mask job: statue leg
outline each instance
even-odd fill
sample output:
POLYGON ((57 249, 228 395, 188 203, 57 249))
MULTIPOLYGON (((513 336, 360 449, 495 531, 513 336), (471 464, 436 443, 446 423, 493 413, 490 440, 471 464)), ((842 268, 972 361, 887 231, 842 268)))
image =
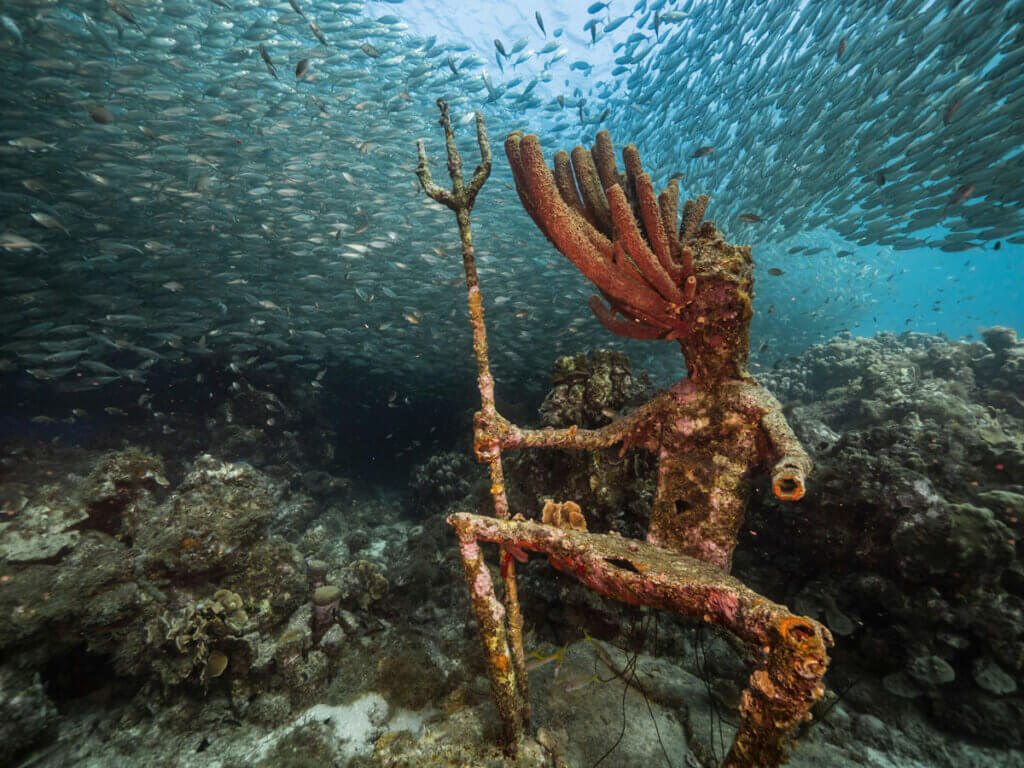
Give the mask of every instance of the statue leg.
POLYGON ((786 737, 802 720, 810 718, 809 707, 824 694, 824 685, 820 682, 828 663, 826 647, 831 644, 831 637, 824 628, 802 617, 775 617, 772 626, 772 644, 765 651, 765 662, 751 675, 748 688, 744 691, 740 711, 744 718, 722 768, 748 768, 752 766, 776 766, 784 763, 786 737))
POLYGON ((505 608, 495 595, 492 580, 478 543, 472 531, 457 529, 464 570, 482 641, 492 691, 502 723, 504 745, 509 754, 516 751, 529 717, 526 695, 526 680, 519 680, 512 659, 505 620, 506 616, 505 608))

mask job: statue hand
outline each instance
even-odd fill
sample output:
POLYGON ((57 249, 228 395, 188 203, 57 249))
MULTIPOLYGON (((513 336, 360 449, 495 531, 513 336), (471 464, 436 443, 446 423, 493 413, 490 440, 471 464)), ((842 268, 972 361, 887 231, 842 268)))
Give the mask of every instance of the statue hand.
POLYGON ((496 412, 477 411, 474 415, 474 449, 476 457, 479 462, 489 462, 499 457, 504 439, 508 436, 511 426, 510 422, 496 412))

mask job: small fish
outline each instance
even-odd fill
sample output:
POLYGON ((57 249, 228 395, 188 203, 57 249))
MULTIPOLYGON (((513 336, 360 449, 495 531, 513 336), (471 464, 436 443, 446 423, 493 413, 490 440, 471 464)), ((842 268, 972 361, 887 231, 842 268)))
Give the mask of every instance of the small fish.
POLYGON ((546 32, 544 24, 543 19, 539 11, 536 11, 535 16, 536 22, 542 33, 546 36, 546 32))
POLYGON ((13 19, 6 15, 0 15, 0 21, 5 29, 7 29, 17 40, 19 44, 23 44, 24 40, 21 31, 13 19))
POLYGON ((600 11, 609 7, 609 2, 596 2, 587 7, 587 13, 592 15, 597 13, 600 11))
POLYGON ((419 323, 419 319, 412 314, 404 314, 403 316, 405 320, 411 324, 416 325, 419 323))
POLYGON ((34 249, 45 250, 41 245, 15 233, 7 232, 3 232, 0 236, 0 248, 11 250, 29 250, 34 249))
POLYGON ((365 42, 360 44, 360 47, 366 55, 372 58, 378 58, 381 56, 381 52, 370 43, 365 42))
POLYGON ((882 187, 886 182, 886 175, 880 171, 875 174, 875 182, 877 186, 882 187))
POLYGON ((763 223, 764 221, 761 217, 755 214, 751 213, 744 213, 739 216, 739 220, 746 223, 763 223))
POLYGON ((847 42, 845 38, 842 38, 839 44, 836 57, 837 61, 840 60, 845 51, 847 46, 847 42))
POLYGON ((504 47, 502 43, 499 39, 494 39, 494 44, 497 51, 501 56, 508 57, 509 55, 504 47))
POLYGON ((180 282, 174 281, 169 281, 162 284, 162 287, 172 292, 179 292, 184 290, 184 286, 180 282))
POLYGON ((259 52, 266 65, 268 71, 275 79, 279 79, 275 67, 265 46, 261 43, 259 46, 259 52))
POLYGON ((965 184, 959 188, 950 198, 947 203, 947 207, 958 204, 969 198, 974 191, 976 185, 972 184, 965 184))
POLYGON ((769 268, 767 271, 769 275, 776 276, 780 276, 784 274, 783 270, 776 268, 769 268))
POLYGON ((945 125, 948 125, 952 122, 953 118, 960 107, 962 103, 962 98, 957 98, 950 105, 945 112, 943 120, 945 125))
POLYGON ((289 0, 289 3, 292 8, 298 15, 304 19, 306 18, 303 11, 296 0, 289 0))
POLYGON ((531 658, 526 661, 525 668, 527 672, 530 672, 545 666, 554 660, 554 656, 544 658, 531 658))
MULTIPOLYGON (((604 33, 607 34, 619 28, 623 24, 631 18, 631 16, 621 16, 614 20, 605 24, 604 33)), ((640 34, 641 39, 646 39, 646 36, 640 34)))
POLYGON ((114 116, 108 109, 100 105, 88 105, 87 110, 90 116, 95 123, 106 125, 111 125, 114 121, 114 116))
POLYGON ((32 151, 37 151, 45 149, 54 149, 58 146, 52 143, 48 143, 33 137, 20 137, 8 141, 8 144, 15 147, 32 151))
POLYGON ((996 241, 995 245, 994 246, 994 250, 998 251, 999 250, 1001 249, 1001 241, 996 241))
POLYGON ((327 47, 328 43, 327 40, 323 33, 315 21, 310 21, 309 23, 310 29, 321 44, 327 47))
POLYGON ((708 156, 712 154, 714 150, 714 146, 703 146, 698 148, 691 157, 691 159, 695 159, 702 158, 708 156))
POLYGON ((80 174, 85 178, 94 183, 104 186, 110 186, 110 183, 107 178, 90 171, 80 171, 80 174))
POLYGON ((592 683, 600 682, 600 680, 596 674, 586 675, 582 675, 571 678, 567 683, 564 689, 566 693, 574 692, 586 687, 592 683))
POLYGON ((110 55, 116 59, 116 52, 109 40, 91 16, 86 12, 82 10, 81 17, 83 22, 92 36, 105 48, 110 55))
POLYGON ((30 215, 35 221, 45 228, 57 231, 61 231, 66 235, 70 236, 70 234, 64 225, 56 218, 49 214, 41 212, 32 212, 30 215))
POLYGON ((542 654, 535 650, 528 654, 529 658, 526 663, 526 667, 527 671, 532 671, 555 661, 559 666, 564 660, 564 656, 569 644, 567 643, 558 650, 550 654, 542 654))
POLYGON ((136 19, 127 7, 117 0, 107 0, 108 7, 124 20, 141 29, 136 19))
POLYGON ((459 73, 451 56, 447 57, 447 64, 450 69, 453 73, 453 74, 458 75, 459 73))
POLYGON ((306 75, 309 70, 309 58, 300 60, 296 66, 295 73, 296 78, 299 79, 306 75))

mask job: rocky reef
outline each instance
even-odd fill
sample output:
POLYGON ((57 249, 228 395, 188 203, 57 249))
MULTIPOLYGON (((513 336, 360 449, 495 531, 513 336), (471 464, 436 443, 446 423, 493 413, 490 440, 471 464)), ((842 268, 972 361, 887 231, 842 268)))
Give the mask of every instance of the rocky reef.
MULTIPOLYGON (((462 578, 458 550, 444 516, 488 505, 479 467, 457 452, 444 454, 410 477, 411 495, 364 493, 332 475, 319 487, 336 489, 321 496, 274 469, 302 460, 261 449, 263 469, 245 460, 248 448, 227 458, 200 452, 185 460, 175 432, 165 444, 103 451, 15 440, 0 446, 0 655, 0 740, 34 766, 307 766, 511 765, 494 745, 499 728, 462 578)), ((828 625, 837 639, 826 693, 788 766, 887 767, 1015 764, 1020 758, 1022 619, 1021 533, 1024 348, 1008 330, 990 329, 979 343, 912 334, 836 339, 764 376, 816 463, 803 500, 783 507, 756 485, 734 569, 757 590, 828 625)), ((725 637, 692 622, 603 600, 534 555, 519 567, 535 729, 517 764, 529 767, 665 764, 712 767, 733 737, 747 661, 725 637)), ((544 498, 577 499, 591 531, 642 529, 653 489, 653 466, 642 450, 603 452, 524 451, 506 464, 511 504, 530 518, 541 519, 544 498)), ((600 350, 555 361, 549 394, 536 418, 542 426, 601 425, 651 397, 653 386, 619 351, 600 350)))
POLYGON ((870 339, 841 338, 811 349, 803 357, 765 376, 768 384, 787 405, 787 416, 816 459, 815 479, 806 499, 795 508, 779 506, 763 492, 756 497, 737 569, 752 581, 809 615, 820 617, 840 637, 836 650, 836 675, 854 686, 847 695, 867 703, 894 696, 913 700, 945 728, 996 744, 1024 745, 1024 400, 1024 345, 1009 328, 990 328, 980 342, 965 343, 917 333, 880 334, 870 339))
MULTIPOLYGON (((566 451, 529 451, 509 456, 508 489, 511 507, 528 517, 540 520, 545 498, 573 499, 586 512, 589 529, 604 532, 615 530, 627 536, 641 539, 648 523, 655 491, 654 473, 655 463, 649 452, 637 449, 622 451, 617 446, 592 452, 566 451)), ((650 399, 656 390, 645 373, 634 373, 628 357, 620 350, 597 349, 589 353, 559 358, 553 366, 550 389, 538 411, 540 427, 568 427, 575 425, 582 429, 595 429, 606 425, 650 399)))
POLYGON ((307 556, 322 534, 313 528, 295 543, 271 532, 275 518, 293 516, 308 518, 312 500, 244 462, 226 462, 205 454, 195 458, 182 480, 171 487, 161 458, 134 447, 105 453, 87 462, 88 451, 41 445, 19 452, 21 463, 0 481, 0 500, 6 513, 0 525, 0 638, 2 694, 0 701, 15 752, 30 746, 55 722, 54 698, 72 698, 121 680, 136 691, 135 706, 147 711, 158 703, 223 696, 237 717, 251 709, 257 719, 314 701, 348 637, 363 631, 360 615, 387 593, 388 581, 377 564, 360 559, 320 561, 307 556), (334 590, 332 599, 322 600, 324 590, 334 590))

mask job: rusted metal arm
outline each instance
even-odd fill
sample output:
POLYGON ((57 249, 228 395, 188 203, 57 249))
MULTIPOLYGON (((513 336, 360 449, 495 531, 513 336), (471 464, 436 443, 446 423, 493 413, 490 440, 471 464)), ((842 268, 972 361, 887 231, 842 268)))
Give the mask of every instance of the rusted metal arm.
POLYGON ((772 394, 753 380, 735 384, 739 394, 749 405, 761 412, 760 425, 768 440, 772 452, 767 461, 771 474, 773 494, 781 500, 794 501, 801 499, 806 493, 806 478, 812 470, 813 462, 786 420, 782 406, 772 394))
POLYGON ((624 450, 642 441, 651 424, 656 421, 663 408, 665 395, 660 395, 625 416, 597 429, 580 429, 574 425, 567 428, 526 429, 512 424, 498 413, 477 412, 474 417, 475 439, 475 448, 478 458, 482 461, 495 451, 540 448, 596 450, 608 447, 620 442, 624 443, 624 450))

